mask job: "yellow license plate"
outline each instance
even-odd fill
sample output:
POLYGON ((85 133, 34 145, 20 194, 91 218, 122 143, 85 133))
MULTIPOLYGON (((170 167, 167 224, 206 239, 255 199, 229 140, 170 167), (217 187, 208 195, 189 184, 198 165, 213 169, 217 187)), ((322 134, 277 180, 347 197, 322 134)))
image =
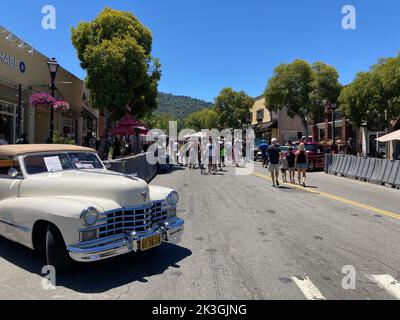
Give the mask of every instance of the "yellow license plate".
POLYGON ((140 241, 140 247, 142 251, 148 250, 161 245, 161 235, 155 235, 148 238, 146 238, 140 241))

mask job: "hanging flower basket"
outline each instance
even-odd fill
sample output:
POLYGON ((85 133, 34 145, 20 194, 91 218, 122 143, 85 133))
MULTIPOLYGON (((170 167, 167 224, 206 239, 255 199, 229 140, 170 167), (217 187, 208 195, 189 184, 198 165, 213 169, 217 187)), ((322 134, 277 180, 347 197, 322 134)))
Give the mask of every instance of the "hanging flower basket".
POLYGON ((51 107, 55 104, 57 100, 47 93, 34 93, 30 98, 30 104, 35 107, 37 111, 44 112, 49 112, 51 107))
POLYGON ((54 110, 62 112, 67 112, 70 108, 70 106, 68 102, 63 100, 59 100, 54 103, 54 110))

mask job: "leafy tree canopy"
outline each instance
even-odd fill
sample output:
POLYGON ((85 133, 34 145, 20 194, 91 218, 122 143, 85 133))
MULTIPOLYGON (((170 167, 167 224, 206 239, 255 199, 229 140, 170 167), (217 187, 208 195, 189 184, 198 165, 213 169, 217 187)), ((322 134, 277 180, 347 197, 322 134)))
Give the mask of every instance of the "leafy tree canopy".
POLYGON ((82 68, 87 71, 86 84, 90 92, 90 97, 92 105, 108 115, 114 120, 119 120, 127 111, 128 106, 135 116, 141 116, 157 108, 157 90, 158 82, 161 76, 159 61, 151 56, 152 42, 152 34, 132 13, 119 11, 106 8, 92 21, 80 23, 76 28, 72 28, 72 42, 77 51, 82 68))
POLYGON ((336 102, 340 93, 341 86, 338 80, 339 75, 336 69, 322 62, 317 62, 311 65, 307 62, 303 60, 296 60, 289 64, 281 64, 275 68, 273 75, 269 80, 264 93, 268 109, 275 111, 286 108, 288 115, 292 117, 299 116, 303 121, 306 128, 307 126, 307 120, 315 117, 322 112, 323 112, 326 102, 336 102))
POLYGON ((394 58, 381 59, 378 63, 372 66, 368 72, 359 72, 353 82, 344 88, 340 96, 339 100, 343 109, 348 117, 358 126, 363 124, 380 129, 391 128, 392 121, 398 119, 400 115, 400 55, 394 58))
POLYGON ((218 115, 213 109, 202 109, 202 110, 192 113, 185 118, 184 123, 185 128, 189 129, 193 129, 196 131, 200 131, 204 129, 209 129, 209 130, 217 128, 219 124, 219 120, 218 115))
POLYGON ((219 122, 219 128, 231 128, 238 129, 242 127, 245 121, 249 114, 250 110, 254 104, 254 99, 246 94, 244 91, 237 92, 230 88, 224 88, 220 93, 215 99, 214 108, 215 112, 218 114, 219 122))

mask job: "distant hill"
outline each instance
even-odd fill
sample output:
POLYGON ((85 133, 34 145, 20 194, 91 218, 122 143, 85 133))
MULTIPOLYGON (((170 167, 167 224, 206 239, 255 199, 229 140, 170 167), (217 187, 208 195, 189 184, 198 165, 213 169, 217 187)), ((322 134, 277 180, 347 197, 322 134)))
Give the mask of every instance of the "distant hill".
POLYGON ((181 120, 190 114, 196 111, 203 109, 212 107, 212 103, 197 99, 185 96, 177 96, 172 94, 162 93, 160 92, 158 95, 158 108, 156 112, 160 114, 165 114, 169 115, 172 119, 177 120, 181 120))

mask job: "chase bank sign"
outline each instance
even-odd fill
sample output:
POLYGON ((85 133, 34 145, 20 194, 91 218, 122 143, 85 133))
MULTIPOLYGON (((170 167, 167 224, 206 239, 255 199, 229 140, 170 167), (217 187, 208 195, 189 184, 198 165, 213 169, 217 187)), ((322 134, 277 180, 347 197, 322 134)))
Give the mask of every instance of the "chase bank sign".
POLYGON ((0 51, 0 63, 3 63, 7 65, 11 68, 17 70, 22 73, 25 73, 26 69, 26 66, 24 62, 20 61, 14 57, 6 54, 5 52, 0 51))

